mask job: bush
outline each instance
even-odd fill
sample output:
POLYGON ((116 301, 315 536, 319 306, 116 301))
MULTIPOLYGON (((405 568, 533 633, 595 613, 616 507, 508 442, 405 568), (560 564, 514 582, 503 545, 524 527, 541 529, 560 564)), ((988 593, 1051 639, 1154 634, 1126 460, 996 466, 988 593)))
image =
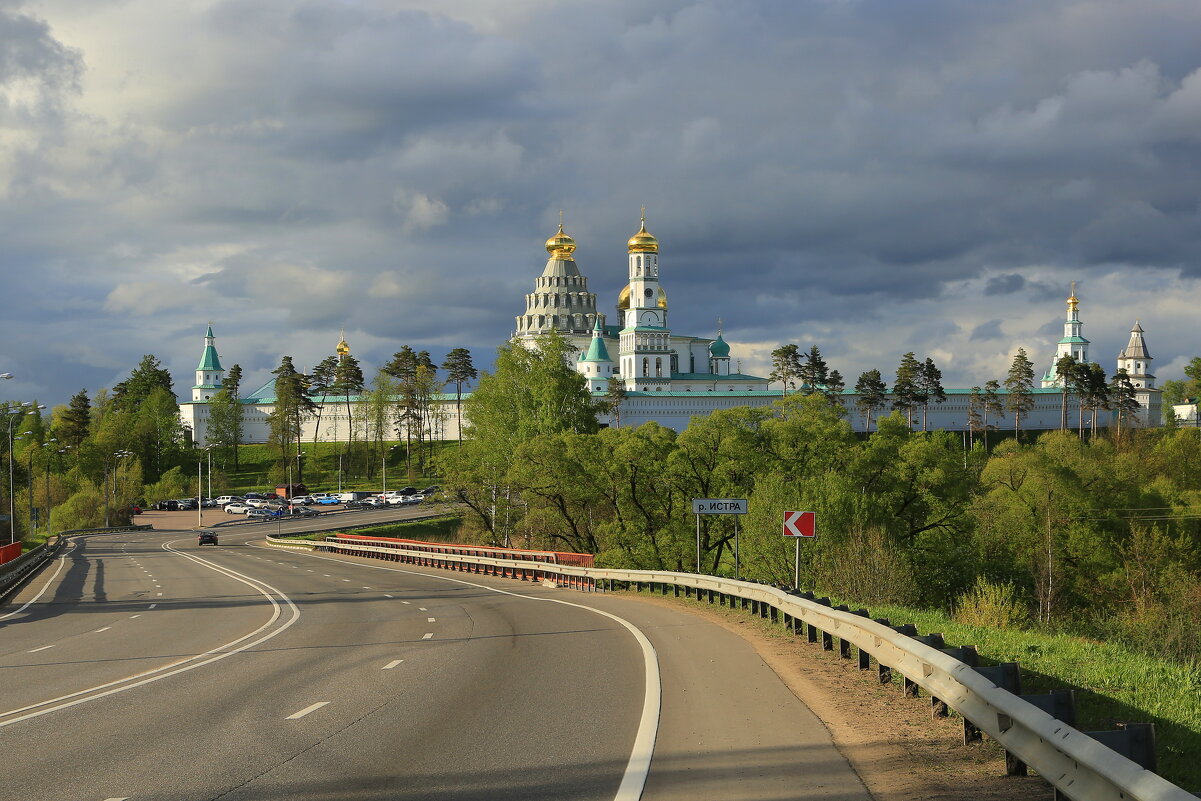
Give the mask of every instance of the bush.
POLYGON ((919 589, 912 569, 904 554, 897 548, 890 544, 882 531, 873 528, 828 545, 818 553, 811 568, 815 588, 836 597, 851 599, 860 604, 912 604, 918 599, 919 589))
POLYGON ((978 577, 972 589, 959 597, 953 617, 956 622, 966 625, 1007 629, 1024 628, 1030 621, 1028 608, 1019 597, 1016 587, 1011 583, 992 583, 983 577, 978 577))

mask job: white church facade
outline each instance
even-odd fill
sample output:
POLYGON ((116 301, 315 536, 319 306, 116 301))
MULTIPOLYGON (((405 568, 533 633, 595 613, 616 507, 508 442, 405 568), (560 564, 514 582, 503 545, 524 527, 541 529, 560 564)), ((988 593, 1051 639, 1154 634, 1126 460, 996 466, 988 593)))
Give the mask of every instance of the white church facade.
MULTIPOLYGON (((663 285, 658 240, 647 231, 645 217, 640 228, 627 242, 627 283, 618 295, 613 324, 598 308, 596 294, 588 291, 588 280, 575 261, 576 241, 564 232, 563 224, 545 245, 549 256, 531 294, 526 294, 523 314, 517 316, 513 340, 531 347, 539 336, 554 330, 574 345, 578 353, 576 368, 596 398, 608 394, 611 379, 625 391, 619 418, 606 414, 599 415, 600 424, 633 427, 652 420, 681 432, 692 418, 739 406, 765 407, 780 398, 780 390, 771 388, 769 379, 731 370, 731 349, 719 330, 715 338, 680 334, 669 327, 667 294, 663 285)), ((1084 336, 1073 284, 1062 338, 1058 343, 1050 366, 1031 393, 1035 405, 1021 422, 1024 430, 1060 428, 1063 411, 1063 389, 1055 366, 1065 354, 1087 363, 1089 342, 1084 336)), ((209 325, 189 400, 180 404, 181 418, 199 445, 208 444, 209 402, 221 387, 225 375, 209 325)), ((1136 321, 1126 348, 1118 355, 1116 369, 1125 369, 1137 393, 1136 426, 1158 426, 1161 419, 1160 399, 1142 327, 1136 321)), ((346 441, 355 425, 354 439, 361 440, 364 399, 359 396, 315 397, 320 413, 303 422, 303 441, 346 441)), ((244 414, 244 443, 266 443, 275 400, 273 381, 241 397, 244 414)), ((927 428, 960 431, 968 429, 970 389, 946 389, 946 402, 928 406, 927 428)), ((458 439, 460 427, 454 394, 436 395, 430 422, 434 438, 458 439)), ((857 431, 867 431, 867 420, 857 407, 858 394, 848 388, 840 395, 848 420, 857 431)), ((1077 398, 1068 394, 1067 423, 1073 428, 1082 413, 1077 398)), ((1013 429, 1013 415, 1003 414, 986 421, 994 429, 1013 429)), ((350 353, 344 338, 336 348, 339 355, 350 353)), ((1109 425, 1111 413, 1101 412, 1100 425, 1109 425)), ((888 406, 873 415, 888 414, 888 406)))

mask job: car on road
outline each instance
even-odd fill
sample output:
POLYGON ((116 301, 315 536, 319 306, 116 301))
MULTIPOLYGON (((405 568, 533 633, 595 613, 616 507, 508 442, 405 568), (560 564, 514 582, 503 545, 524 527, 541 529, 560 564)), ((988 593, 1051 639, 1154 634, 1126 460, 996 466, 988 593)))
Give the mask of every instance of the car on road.
POLYGON ((242 502, 234 502, 229 504, 224 507, 224 511, 228 514, 244 514, 253 508, 242 502))
POLYGON ((218 545, 218 536, 216 532, 208 531, 201 531, 198 535, 198 546, 209 544, 216 546, 218 545))
POLYGON ((277 512, 263 508, 250 508, 245 512, 245 516, 249 519, 272 519, 278 516, 277 512))

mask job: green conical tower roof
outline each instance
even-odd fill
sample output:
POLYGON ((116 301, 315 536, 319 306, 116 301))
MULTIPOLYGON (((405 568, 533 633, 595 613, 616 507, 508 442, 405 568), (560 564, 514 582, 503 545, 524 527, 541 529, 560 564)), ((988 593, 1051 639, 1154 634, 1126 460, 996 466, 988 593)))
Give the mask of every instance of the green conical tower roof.
POLYGON ((603 339, 603 328, 600 321, 600 317, 598 314, 593 330, 593 337, 587 353, 579 360, 590 362, 612 362, 603 339))
POLYGON ((208 327, 205 339, 205 348, 203 352, 202 357, 197 368, 198 371, 219 371, 223 370, 214 343, 215 338, 210 324, 208 327))

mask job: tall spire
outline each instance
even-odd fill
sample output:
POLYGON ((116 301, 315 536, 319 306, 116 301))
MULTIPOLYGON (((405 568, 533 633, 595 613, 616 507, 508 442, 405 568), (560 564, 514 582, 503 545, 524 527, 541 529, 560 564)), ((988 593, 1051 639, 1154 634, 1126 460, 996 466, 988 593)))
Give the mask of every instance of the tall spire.
POLYGON ((344 326, 340 332, 340 340, 336 347, 336 352, 339 358, 342 358, 350 355, 350 347, 345 338, 344 331, 344 326))

